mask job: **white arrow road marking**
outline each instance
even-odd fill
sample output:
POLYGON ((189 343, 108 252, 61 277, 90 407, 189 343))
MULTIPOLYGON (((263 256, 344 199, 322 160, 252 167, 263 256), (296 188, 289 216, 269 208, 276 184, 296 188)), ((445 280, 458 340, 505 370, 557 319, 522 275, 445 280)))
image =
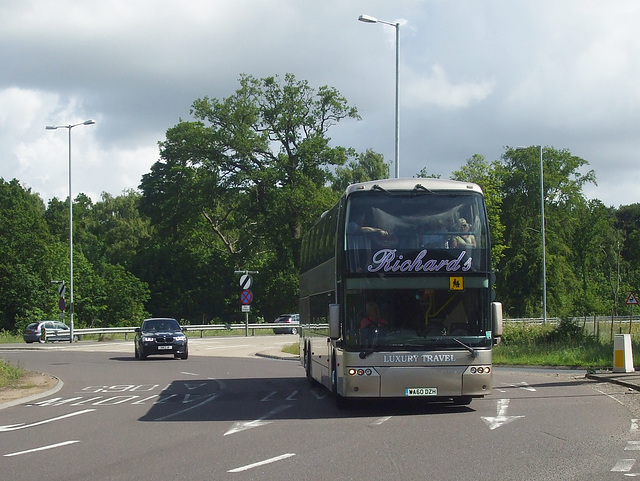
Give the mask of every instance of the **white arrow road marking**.
POLYGON ((11 425, 0 426, 0 432, 14 431, 16 430, 23 429, 40 425, 67 418, 94 411, 97 409, 85 409, 87 410, 80 411, 49 419, 30 424, 25 424, 23 423, 11 425))
POLYGON ((248 422, 235 422, 231 429, 224 434, 224 436, 232 434, 271 423, 271 421, 264 421, 268 418, 291 407, 291 405, 283 405, 271 411, 260 418, 256 420, 248 422))
POLYGON ((497 402, 497 417, 482 417, 482 420, 488 425, 491 430, 493 430, 506 424, 516 419, 524 417, 525 416, 507 416, 507 410, 510 400, 508 399, 499 399, 497 402))
POLYGON ((40 451, 51 449, 68 445, 80 442, 79 440, 75 440, 69 441, 64 442, 41 447, 23 451, 7 454, 3 455, 6 457, 10 457, 40 451))
POLYGON ((230 470, 227 472, 232 473, 244 471, 257 467, 267 464, 279 461, 290 457, 295 456, 295 453, 288 453, 279 456, 262 461, 241 467, 230 470))

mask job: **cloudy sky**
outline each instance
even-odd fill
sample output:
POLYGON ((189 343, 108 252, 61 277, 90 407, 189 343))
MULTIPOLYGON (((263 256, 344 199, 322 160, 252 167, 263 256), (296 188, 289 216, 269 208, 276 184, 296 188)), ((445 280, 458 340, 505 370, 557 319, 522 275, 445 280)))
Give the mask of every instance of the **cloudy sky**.
POLYGON ((72 128, 73 193, 84 192, 97 202, 104 191, 115 196, 138 185, 158 157, 158 142, 181 118, 188 121, 191 102, 202 97, 226 98, 236 90, 241 72, 260 78, 290 73, 314 87, 333 86, 358 108, 363 120, 342 122, 329 131, 333 144, 380 152, 390 161, 394 161, 395 27, 357 22, 361 13, 400 25, 400 176, 411 177, 424 167, 445 178, 477 153, 489 160, 499 159, 506 146, 542 145, 568 149, 588 162, 597 175, 598 186, 588 187, 585 195, 616 207, 640 201, 640 3, 636 0, 298 0, 104 0, 97 2, 74 0, 1 0, 0 9, 0 177, 8 181, 14 178, 46 200, 68 196, 68 129, 45 130, 45 125, 70 125, 92 118, 97 124, 72 128))

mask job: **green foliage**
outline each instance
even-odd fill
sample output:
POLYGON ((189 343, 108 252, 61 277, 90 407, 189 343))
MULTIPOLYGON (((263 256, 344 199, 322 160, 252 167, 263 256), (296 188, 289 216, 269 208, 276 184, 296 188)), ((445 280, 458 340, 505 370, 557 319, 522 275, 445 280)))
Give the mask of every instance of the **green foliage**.
POLYGON ((501 343, 494 350, 493 359, 495 364, 566 366, 577 367, 610 367, 612 363, 612 343, 602 343, 592 336, 584 333, 580 326, 569 320, 562 320, 557 326, 525 325, 517 325, 510 323, 506 325, 501 343))
POLYGON ((237 270, 255 270, 265 274, 256 276, 255 305, 268 318, 295 307, 301 238, 306 226, 336 199, 326 185, 331 179, 330 168, 342 165, 354 155, 353 150, 329 146, 328 129, 344 118, 359 119, 358 114, 335 89, 326 86, 315 89, 288 73, 284 78, 270 77, 259 79, 246 75, 240 77, 240 86, 233 96, 220 100, 206 97, 195 101, 192 106, 193 122, 182 122, 167 131, 167 139, 161 143, 161 159, 142 180, 141 212, 150 218, 156 234, 148 244, 155 257, 136 270, 150 286, 152 293, 151 311, 173 309, 185 318, 201 317, 229 319, 238 312, 237 270), (173 258, 183 257, 180 266, 167 256, 170 250, 173 258), (211 275, 219 278, 219 283, 210 283, 211 275), (185 308, 185 299, 195 309, 185 308), (189 266, 188 277, 181 266, 189 266))
POLYGON ((14 330, 16 319, 30 318, 36 309, 46 310, 47 292, 54 269, 52 256, 54 240, 47 227, 44 217, 44 205, 38 196, 22 188, 16 179, 9 182, 0 179, 0 230, 3 234, 0 238, 0 329, 14 330))
POLYGON ((499 293, 510 315, 516 317, 536 316, 541 318, 542 278, 541 199, 544 199, 548 312, 558 316, 573 314, 577 309, 576 293, 584 286, 584 277, 582 284, 575 265, 575 245, 583 239, 576 239, 577 223, 575 219, 576 209, 585 205, 582 189, 584 184, 596 180, 593 170, 581 175, 580 170, 588 163, 584 160, 572 155, 567 151, 544 147, 542 151, 542 167, 539 148, 517 149, 507 148, 502 158, 503 167, 501 176, 503 198, 501 219, 505 229, 505 246, 504 256, 498 267, 499 293), (544 189, 541 193, 541 167, 544 172, 544 189))
POLYGON ((503 257, 506 246, 504 239, 505 227, 502 221, 502 201, 503 203, 502 176, 503 172, 499 162, 495 161, 491 163, 487 162, 482 155, 474 154, 460 170, 452 172, 451 178, 454 180, 476 183, 482 188, 487 208, 487 214, 491 230, 492 265, 498 266, 503 257))
POLYGON ((16 381, 26 374, 26 371, 22 368, 18 366, 14 366, 11 364, 0 359, 0 388, 10 386, 16 381))

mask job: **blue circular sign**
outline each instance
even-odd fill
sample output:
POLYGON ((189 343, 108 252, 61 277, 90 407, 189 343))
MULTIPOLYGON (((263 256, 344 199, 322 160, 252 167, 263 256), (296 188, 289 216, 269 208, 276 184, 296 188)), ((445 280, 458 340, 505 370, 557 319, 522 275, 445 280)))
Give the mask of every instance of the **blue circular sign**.
POLYGON ((243 290, 241 294, 241 302, 243 305, 247 305, 251 304, 253 296, 252 297, 252 292, 249 290, 243 290))

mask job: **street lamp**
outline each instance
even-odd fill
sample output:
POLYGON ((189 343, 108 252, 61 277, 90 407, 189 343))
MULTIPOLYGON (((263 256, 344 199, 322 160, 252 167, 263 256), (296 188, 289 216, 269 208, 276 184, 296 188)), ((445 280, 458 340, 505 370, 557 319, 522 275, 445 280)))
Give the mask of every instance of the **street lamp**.
POLYGON ((534 147, 539 149, 540 177, 540 183, 541 225, 542 247, 542 276, 543 292, 542 296, 543 304, 543 324, 546 325, 547 321, 547 299, 546 276, 546 243, 545 228, 544 195, 543 164, 543 148, 541 144, 540 146, 522 147, 515 150, 525 150, 534 147))
POLYGON ((69 246, 70 252, 69 256, 70 264, 69 306, 70 320, 70 342, 72 343, 74 338, 73 333, 74 326, 73 317, 74 312, 73 295, 73 225, 72 202, 71 164, 71 128, 81 125, 91 125, 96 123, 92 120, 87 120, 83 122, 75 124, 67 125, 46 126, 46 130, 55 130, 59 128, 64 128, 68 129, 68 141, 69 167, 68 171, 69 193, 69 246))
POLYGON ((400 25, 397 21, 395 23, 384 21, 368 15, 360 15, 358 18, 359 21, 367 23, 381 23, 395 27, 396 31, 396 51, 395 74, 395 177, 399 179, 399 39, 400 25))

